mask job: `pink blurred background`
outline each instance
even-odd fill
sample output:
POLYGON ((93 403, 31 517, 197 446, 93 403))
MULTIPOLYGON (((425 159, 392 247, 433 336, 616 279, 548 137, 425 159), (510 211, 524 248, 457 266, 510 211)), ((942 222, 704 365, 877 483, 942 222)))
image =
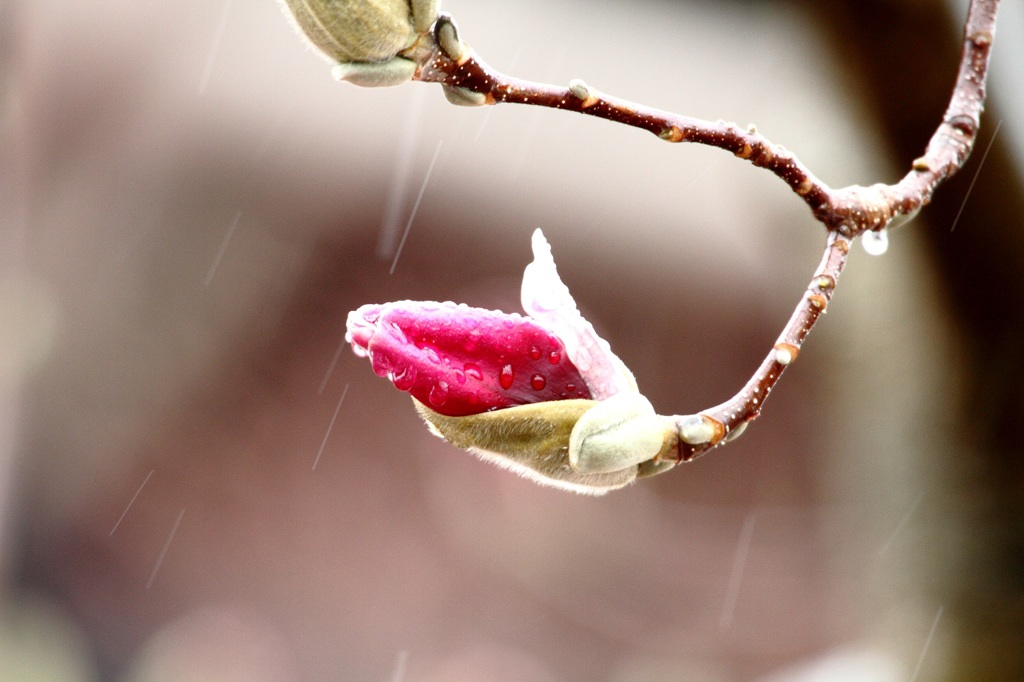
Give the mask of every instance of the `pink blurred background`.
MULTIPOLYGON (((330 80, 328 64, 305 49, 274 2, 60 2, 0 4, 3 81, 0 432, 4 591, 0 617, 4 679, 119 680, 609 680, 934 680, 954 677, 961 643, 956 586, 971 576, 970 539, 979 488, 960 396, 964 343, 921 232, 948 229, 948 216, 928 215, 896 233, 884 258, 855 251, 831 309, 747 436, 703 459, 597 500, 545 489, 493 468, 429 435, 404 397, 343 347, 344 316, 362 303, 433 298, 513 311, 533 229, 544 228, 565 282, 662 414, 697 412, 738 390, 774 341, 818 261, 824 233, 778 179, 713 149, 666 145, 641 132, 550 110, 452 108, 435 85, 368 91, 330 80), (398 260, 396 247, 435 153, 436 161, 398 260)), ((466 39, 488 63, 521 77, 563 83, 577 76, 605 92, 688 115, 750 123, 791 150, 832 186, 895 180, 910 161, 883 151, 882 134, 815 16, 798 3, 473 3, 447 2, 466 39)), ((997 44, 1023 42, 1020 23, 1007 22, 997 44)))

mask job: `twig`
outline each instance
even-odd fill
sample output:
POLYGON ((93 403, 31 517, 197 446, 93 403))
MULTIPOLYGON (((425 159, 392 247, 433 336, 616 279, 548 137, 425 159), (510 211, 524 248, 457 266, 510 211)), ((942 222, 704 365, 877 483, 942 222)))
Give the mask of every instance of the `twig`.
MULTIPOLYGON (((791 317, 771 350, 742 390, 726 402, 702 412, 701 417, 714 428, 714 437, 709 441, 701 443, 688 443, 681 438, 679 444, 679 461, 688 461, 740 435, 748 423, 759 416, 763 403, 788 366, 798 357, 802 345, 819 317, 824 314, 835 290, 839 276, 846 265, 851 241, 832 231, 828 236, 827 244, 821 263, 791 317)), ((686 417, 675 417, 680 430, 686 417)))
POLYGON ((867 231, 881 231, 902 215, 904 222, 930 201, 937 186, 963 167, 976 142, 985 98, 985 86, 999 0, 972 0, 966 21, 961 61, 951 101, 924 154, 912 162, 910 171, 895 185, 852 186, 834 189, 816 177, 795 155, 765 138, 752 128, 744 130, 734 123, 703 121, 626 101, 604 94, 575 79, 566 88, 508 77, 485 64, 460 40, 452 19, 443 14, 434 25, 434 48, 420 60, 414 79, 444 84, 452 100, 467 104, 518 103, 573 111, 646 130, 671 143, 692 142, 720 148, 774 173, 802 198, 827 231, 827 245, 820 265, 777 342, 743 389, 729 400, 698 415, 713 436, 686 439, 684 425, 695 417, 673 417, 681 433, 678 461, 688 461, 737 436, 760 413, 762 405, 788 365, 795 360, 806 337, 828 305, 846 262, 851 240, 867 231))
POLYGON ((942 121, 927 146, 925 154, 912 162, 911 171, 895 185, 852 186, 834 189, 813 175, 797 157, 752 129, 743 130, 734 123, 704 121, 629 102, 602 93, 577 80, 565 87, 537 83, 506 76, 486 64, 461 42, 454 58, 440 46, 452 44, 440 36, 455 30, 451 19, 443 14, 434 27, 438 45, 420 65, 414 79, 440 83, 458 91, 481 95, 480 104, 517 103, 574 111, 646 130, 669 142, 692 142, 720 148, 774 173, 805 201, 815 216, 828 229, 852 238, 868 230, 882 230, 895 216, 910 215, 929 202, 936 186, 963 166, 975 143, 985 96, 985 83, 999 0, 972 0, 965 28, 963 53, 953 95, 942 121))

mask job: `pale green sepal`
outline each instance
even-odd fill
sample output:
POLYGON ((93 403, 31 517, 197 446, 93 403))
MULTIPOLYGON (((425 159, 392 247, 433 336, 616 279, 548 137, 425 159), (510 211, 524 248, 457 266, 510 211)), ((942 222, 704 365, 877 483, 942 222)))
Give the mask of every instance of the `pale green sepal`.
POLYGON ((331 73, 338 80, 343 80, 362 87, 384 87, 401 85, 413 79, 417 66, 415 62, 400 57, 396 57, 384 62, 365 63, 359 62, 339 63, 333 67, 331 73))
POLYGON ((641 463, 638 467, 637 477, 638 479, 651 477, 665 472, 675 467, 679 462, 673 459, 653 459, 641 463))
POLYGON ((410 4, 413 20, 413 30, 418 33, 424 33, 430 29, 438 17, 440 4, 439 0, 410 0, 410 4))
POLYGON ((634 469, 638 465, 668 452, 669 446, 675 443, 675 429, 673 424, 656 414, 650 402, 639 393, 623 392, 598 403, 580 417, 572 432, 569 448, 569 460, 572 467, 582 473, 606 473, 627 469, 634 469))
POLYGON ((475 415, 452 417, 439 414, 414 400, 415 407, 434 433, 453 445, 470 451, 484 459, 539 483, 583 494, 599 495, 627 485, 637 477, 638 466, 626 466, 617 471, 600 473, 586 473, 574 469, 569 462, 570 439, 578 420, 598 403, 588 400, 569 400, 544 402, 507 408, 475 415))
POLYGON ((482 106, 486 104, 487 100, 486 95, 466 88, 442 85, 445 96, 449 103, 459 106, 482 106))

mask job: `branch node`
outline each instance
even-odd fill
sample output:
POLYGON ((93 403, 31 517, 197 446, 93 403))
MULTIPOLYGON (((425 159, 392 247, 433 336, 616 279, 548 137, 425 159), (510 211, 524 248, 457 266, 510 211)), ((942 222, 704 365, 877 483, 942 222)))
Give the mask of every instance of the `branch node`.
POLYGON ((572 79, 568 87, 571 94, 582 102, 583 109, 591 106, 598 101, 587 84, 582 79, 572 79))
POLYGON ((683 141, 685 139, 685 135, 682 129, 676 126, 672 126, 662 130, 659 136, 661 139, 669 142, 676 143, 683 141))
POLYGON ((973 33, 969 36, 969 40, 977 47, 986 47, 991 46, 993 39, 993 34, 989 31, 982 30, 973 33))
POLYGON ((690 445, 713 445, 723 438, 727 430, 725 425, 716 419, 705 415, 692 415, 682 419, 678 425, 679 436, 682 441, 690 445))
POLYGON ((947 118, 944 122, 967 137, 973 139, 976 135, 979 124, 975 117, 967 114, 958 114, 947 118))
POLYGON ((739 438, 746 430, 750 422, 749 420, 742 422, 730 430, 725 437, 725 443, 731 442, 739 438))
POLYGON ((437 44, 447 57, 461 65, 466 57, 464 47, 460 39, 457 26, 450 15, 442 13, 435 22, 434 27, 434 36, 437 44))
POLYGON ((912 166, 913 170, 920 172, 929 172, 933 170, 927 157, 918 157, 912 162, 912 166))
POLYGON ((775 353, 774 358, 777 363, 783 366, 787 366, 797 359, 799 352, 799 347, 789 343, 781 342, 774 345, 775 353))
POLYGON ((818 276, 815 280, 814 285, 819 289, 823 291, 827 291, 835 288, 836 284, 836 280, 833 276, 826 274, 818 276))
POLYGON ((774 160, 775 155, 771 148, 767 145, 762 145, 760 148, 760 153, 752 162, 757 166, 767 166, 774 160))
POLYGON ((752 155, 753 149, 751 145, 747 142, 744 142, 742 148, 738 150, 733 154, 738 157, 744 159, 748 159, 752 155))

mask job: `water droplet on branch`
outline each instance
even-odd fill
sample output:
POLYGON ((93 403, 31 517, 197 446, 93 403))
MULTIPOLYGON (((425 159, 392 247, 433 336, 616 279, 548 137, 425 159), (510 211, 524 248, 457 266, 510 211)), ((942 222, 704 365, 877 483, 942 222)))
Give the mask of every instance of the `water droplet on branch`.
POLYGON ((865 232, 862 236, 862 245, 864 249, 868 254, 876 256, 884 254, 888 248, 888 237, 887 230, 883 229, 878 231, 871 231, 865 232))

